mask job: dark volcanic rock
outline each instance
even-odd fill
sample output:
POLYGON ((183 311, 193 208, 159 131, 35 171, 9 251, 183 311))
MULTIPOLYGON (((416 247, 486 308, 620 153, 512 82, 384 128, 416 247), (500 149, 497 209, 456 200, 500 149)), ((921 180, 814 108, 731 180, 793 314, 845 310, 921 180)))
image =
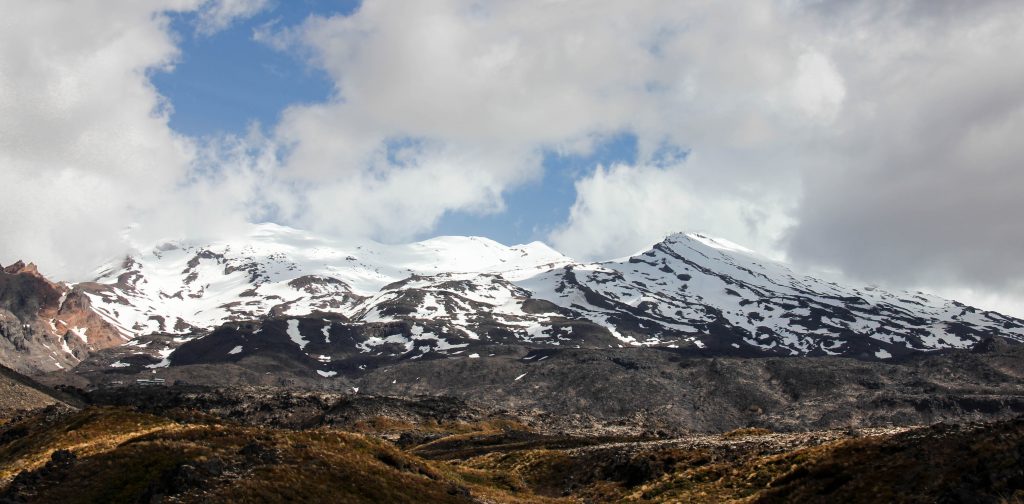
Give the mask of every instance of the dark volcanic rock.
POLYGON ((369 418, 386 417, 414 424, 425 422, 474 421, 492 416, 513 418, 538 428, 563 432, 624 428, 631 431, 720 432, 742 427, 761 427, 784 430, 930 424, 935 422, 1009 418, 1024 413, 1023 349, 1016 345, 1000 352, 980 353, 961 351, 931 354, 890 363, 828 357, 786 358, 703 358, 665 349, 541 349, 523 355, 408 361, 367 370, 342 391, 259 388, 159 387, 101 388, 87 394, 91 402, 133 406, 158 413, 190 407, 222 417, 283 426, 352 425, 369 418))
POLYGON ((401 364, 373 371, 360 381, 360 393, 399 395, 433 394, 457 397, 488 409, 541 412, 537 418, 563 425, 624 422, 650 429, 720 431, 749 426, 790 429, 924 424, 947 420, 1007 418, 1024 413, 1024 382, 1019 374, 1024 357, 1018 347, 1009 353, 979 354, 963 351, 923 356, 898 363, 883 363, 837 358, 697 358, 664 350, 646 349, 594 350, 545 350, 520 359, 453 359, 401 364), (1017 366, 1017 374, 1005 370, 1010 362, 1017 366))

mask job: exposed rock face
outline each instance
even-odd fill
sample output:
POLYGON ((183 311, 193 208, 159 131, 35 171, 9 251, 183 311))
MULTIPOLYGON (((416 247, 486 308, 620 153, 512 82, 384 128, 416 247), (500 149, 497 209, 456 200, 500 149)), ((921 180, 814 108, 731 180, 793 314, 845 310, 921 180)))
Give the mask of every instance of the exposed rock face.
POLYGON ((34 264, 19 261, 0 270, 0 363, 20 372, 32 374, 74 367, 93 350, 123 343, 111 326, 89 307, 88 300, 62 284, 53 283, 40 274, 34 264))
POLYGON ((59 307, 53 320, 59 332, 64 331, 69 332, 87 343, 90 350, 98 350, 124 344, 127 340, 120 332, 101 316, 93 310, 92 303, 82 287, 75 285, 65 293, 65 297, 59 307))

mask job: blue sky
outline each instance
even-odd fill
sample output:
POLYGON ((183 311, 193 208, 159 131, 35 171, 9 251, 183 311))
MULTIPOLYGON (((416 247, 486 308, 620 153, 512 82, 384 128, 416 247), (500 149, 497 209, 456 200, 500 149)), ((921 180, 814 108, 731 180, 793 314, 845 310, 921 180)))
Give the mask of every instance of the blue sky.
POLYGON ((254 29, 268 25, 290 26, 300 23, 310 15, 348 14, 358 7, 358 2, 338 1, 325 2, 297 0, 275 2, 272 9, 265 10, 249 18, 236 21, 223 30, 209 35, 195 33, 199 15, 195 11, 172 15, 172 28, 178 40, 181 55, 172 72, 154 72, 152 81, 162 95, 169 99, 174 109, 169 122, 172 128, 187 135, 199 136, 242 132, 255 120, 265 127, 272 127, 278 120, 281 111, 290 104, 325 101, 332 92, 331 81, 321 70, 311 67, 295 55, 283 53, 254 40, 254 29))
MULTIPOLYGON (((254 31, 264 27, 282 28, 300 24, 309 16, 349 15, 359 7, 359 1, 304 1, 272 2, 272 7, 249 18, 236 21, 223 30, 211 35, 196 34, 197 12, 173 14, 171 26, 181 51, 181 57, 170 72, 154 72, 151 78, 159 93, 171 102, 170 128, 196 138, 230 134, 243 134, 255 121, 266 132, 279 122, 281 112, 290 105, 326 102, 334 92, 331 79, 323 70, 310 65, 297 53, 278 50, 254 39, 254 31)), ((470 235, 483 236, 508 244, 542 240, 557 226, 568 219, 570 209, 576 199, 575 181, 591 172, 599 165, 609 166, 615 163, 634 163, 637 158, 637 138, 631 132, 621 132, 599 140, 592 153, 585 155, 563 155, 550 151, 543 152, 543 177, 506 191, 504 211, 482 214, 459 211, 446 211, 434 230, 424 235, 470 235)))

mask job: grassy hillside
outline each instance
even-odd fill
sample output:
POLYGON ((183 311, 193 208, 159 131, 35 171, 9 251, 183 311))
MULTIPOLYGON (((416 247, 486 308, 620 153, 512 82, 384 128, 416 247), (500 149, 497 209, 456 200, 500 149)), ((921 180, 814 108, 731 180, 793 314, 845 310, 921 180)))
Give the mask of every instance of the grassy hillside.
POLYGON ((200 413, 169 417, 137 412, 127 407, 91 407, 75 412, 46 411, 0 427, 0 501, 49 502, 267 502, 496 502, 934 502, 944 499, 978 502, 1024 502, 1024 419, 989 424, 941 425, 923 428, 775 433, 761 429, 744 429, 722 434, 663 439, 578 437, 532 432, 522 425, 503 421, 432 423, 420 426, 383 417, 357 423, 346 431, 336 428, 290 429, 238 424, 200 413))

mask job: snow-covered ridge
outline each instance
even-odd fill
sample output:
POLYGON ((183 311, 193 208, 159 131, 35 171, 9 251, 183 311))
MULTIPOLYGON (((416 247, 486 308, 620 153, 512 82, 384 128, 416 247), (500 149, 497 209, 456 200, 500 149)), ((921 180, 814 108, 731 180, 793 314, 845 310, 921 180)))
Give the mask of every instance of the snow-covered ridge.
POLYGON ((90 293, 95 309, 129 336, 159 332, 180 333, 212 328, 231 320, 258 318, 279 306, 281 314, 304 315, 320 309, 350 316, 363 309, 361 300, 377 295, 385 286, 412 277, 446 274, 498 275, 511 280, 529 277, 541 271, 573 262, 540 242, 509 247, 482 237, 445 236, 405 245, 387 245, 369 241, 339 242, 275 224, 259 224, 241 238, 205 243, 171 242, 135 253, 121 264, 106 265, 95 282, 105 286, 90 293))
POLYGON ((287 336, 305 352, 307 342, 331 344, 330 325, 318 326, 316 334, 300 332, 299 318, 327 314, 340 317, 353 327, 397 324, 391 333, 359 336, 353 351, 416 358, 428 352, 459 354, 468 345, 513 341, 538 346, 662 346, 703 351, 783 355, 842 355, 886 359, 917 351, 969 347, 990 335, 1024 340, 1024 322, 921 293, 892 293, 876 289, 848 287, 796 273, 737 244, 698 233, 671 235, 645 252, 616 261, 579 263, 538 242, 509 247, 485 238, 445 236, 407 245, 386 245, 368 241, 340 241, 270 224, 254 226, 246 236, 209 243, 170 243, 137 253, 121 264, 109 266, 96 283, 86 286, 94 309, 131 338, 154 333, 199 335, 232 321, 290 317, 287 336))

